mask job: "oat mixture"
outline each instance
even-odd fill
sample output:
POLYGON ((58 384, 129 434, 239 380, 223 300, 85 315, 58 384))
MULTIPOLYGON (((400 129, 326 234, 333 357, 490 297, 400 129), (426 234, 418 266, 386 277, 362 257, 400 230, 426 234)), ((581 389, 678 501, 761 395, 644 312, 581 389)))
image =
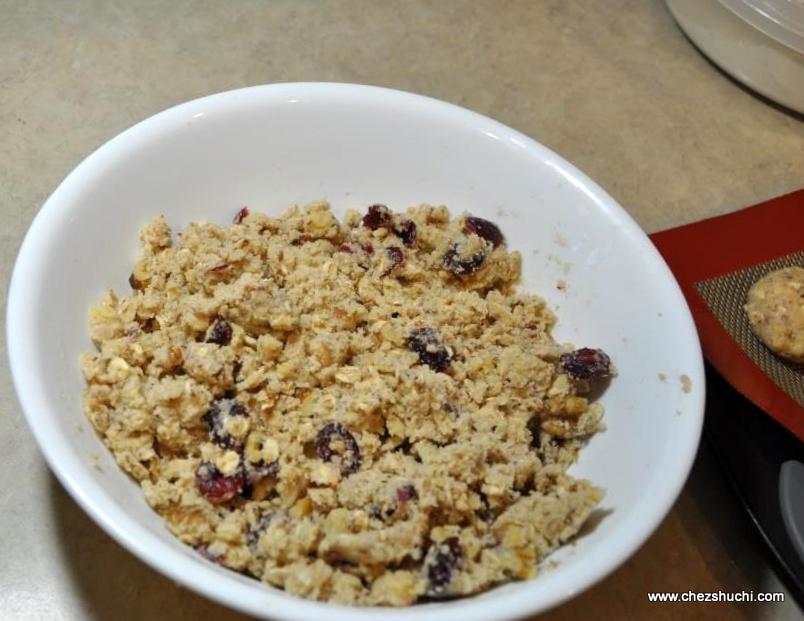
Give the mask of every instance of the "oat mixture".
POLYGON ((557 345, 549 334, 555 318, 541 298, 515 291, 522 257, 508 250, 497 225, 465 214, 452 220, 446 207, 419 206, 399 215, 378 204, 363 214, 349 212, 341 224, 323 202, 272 218, 242 209, 231 226, 194 222, 174 238, 161 216, 142 230, 143 252, 130 277, 132 291, 121 297, 110 291, 90 312, 90 332, 98 352, 83 355, 86 414, 123 469, 139 482, 146 498, 176 536, 212 561, 303 597, 356 605, 407 605, 418 601, 476 593, 503 582, 533 577, 540 559, 575 535, 603 496, 602 490, 566 474, 584 440, 601 428, 602 409, 582 395, 611 374, 609 357, 600 350, 557 345))
POLYGON ((744 308, 753 331, 773 352, 795 362, 804 363, 804 267, 787 267, 769 273, 755 283, 748 292, 747 302, 744 308))

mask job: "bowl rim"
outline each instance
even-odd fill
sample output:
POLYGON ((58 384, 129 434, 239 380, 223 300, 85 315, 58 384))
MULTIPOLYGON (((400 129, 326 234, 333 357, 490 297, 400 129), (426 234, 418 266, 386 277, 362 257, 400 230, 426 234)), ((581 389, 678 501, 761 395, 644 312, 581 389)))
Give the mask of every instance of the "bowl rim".
POLYGON ((325 614, 331 621, 374 618, 379 614, 388 619, 411 621, 436 615, 444 621, 481 621, 514 619, 550 609, 589 588, 614 571, 638 549, 655 530, 672 507, 688 477, 700 441, 705 397, 703 361, 694 321, 674 276, 645 233, 624 209, 597 184, 564 159, 531 138, 499 122, 456 105, 414 93, 374 86, 326 82, 289 82, 246 87, 213 94, 173 106, 130 127, 95 150, 70 172, 38 211, 20 247, 11 278, 6 309, 6 333, 10 368, 17 397, 32 433, 49 466, 64 488, 107 534, 141 560, 178 583, 221 604, 249 614, 292 621, 309 621, 325 614), (667 475, 669 484, 652 504, 640 503, 643 519, 627 540, 617 543, 602 541, 599 553, 577 568, 571 586, 554 579, 555 573, 542 575, 538 580, 558 582, 546 595, 534 598, 526 588, 493 598, 468 597, 444 603, 417 605, 401 609, 345 606, 301 599, 234 573, 226 580, 214 564, 179 552, 121 509, 92 478, 89 467, 69 446, 64 437, 50 430, 46 424, 48 405, 38 390, 39 379, 34 356, 25 349, 25 335, 36 328, 31 313, 27 312, 26 274, 36 273, 43 259, 38 252, 41 243, 55 233, 53 223, 69 207, 71 195, 93 179, 95 169, 126 153, 131 144, 157 137, 162 129, 182 122, 200 107, 220 109, 259 97, 273 98, 283 93, 294 96, 321 97, 355 94, 398 106, 424 106, 482 128, 523 147, 549 164, 594 200, 642 252, 645 260, 654 263, 658 274, 673 291, 694 353, 687 369, 693 386, 685 416, 684 443, 676 447, 676 470, 667 475))

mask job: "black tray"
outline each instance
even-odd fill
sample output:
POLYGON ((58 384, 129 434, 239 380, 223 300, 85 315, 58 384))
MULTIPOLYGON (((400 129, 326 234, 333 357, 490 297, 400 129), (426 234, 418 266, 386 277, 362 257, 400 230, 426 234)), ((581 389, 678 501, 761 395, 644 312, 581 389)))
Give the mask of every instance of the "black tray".
POLYGON ((789 432, 736 391, 711 366, 707 365, 707 403, 704 430, 705 439, 709 443, 743 505, 774 557, 776 567, 786 585, 799 603, 804 603, 804 560, 794 545, 783 518, 779 492, 781 465, 790 460, 804 461, 804 445, 789 432))

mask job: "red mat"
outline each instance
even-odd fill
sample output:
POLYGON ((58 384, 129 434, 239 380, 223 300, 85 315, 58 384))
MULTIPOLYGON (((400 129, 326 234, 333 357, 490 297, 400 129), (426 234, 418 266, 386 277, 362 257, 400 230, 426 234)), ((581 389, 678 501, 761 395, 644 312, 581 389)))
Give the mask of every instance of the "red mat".
POLYGON ((751 335, 736 336, 735 322, 741 321, 734 312, 728 318, 701 292, 720 287, 720 300, 731 292, 728 288, 763 270, 771 271, 780 260, 803 267, 804 245, 804 189, 796 192, 729 214, 653 234, 651 238, 673 271, 689 304, 696 323, 705 357, 729 383, 798 437, 804 441, 804 406, 799 395, 804 384, 804 367, 778 359, 769 361, 778 368, 783 367, 784 381, 780 381, 778 373, 762 362, 774 357, 769 351, 756 352, 763 347, 760 343, 746 345, 746 338, 756 338, 751 335))

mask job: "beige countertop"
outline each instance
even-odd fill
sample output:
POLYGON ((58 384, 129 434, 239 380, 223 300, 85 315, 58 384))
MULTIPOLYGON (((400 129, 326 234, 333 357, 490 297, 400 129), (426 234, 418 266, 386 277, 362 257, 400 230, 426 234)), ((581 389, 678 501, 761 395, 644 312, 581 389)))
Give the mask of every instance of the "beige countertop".
MULTIPOLYGON (((85 155, 126 127, 170 105, 213 92, 274 81, 330 80, 376 84, 427 94, 487 114, 539 140, 579 166, 618 199, 646 230, 654 231, 743 207, 804 186, 804 125, 800 119, 750 94, 709 64, 683 37, 660 0, 318 1, 229 2, 90 0, 63 2, 0 0, 0 240, 4 297, 16 252, 28 225, 45 198, 85 155)), ((3 354, 0 399, 0 542, 0 619, 130 620, 243 619, 164 579, 113 542, 71 500, 49 472, 26 427, 14 394, 3 354)), ((554 621, 605 615, 615 619, 794 620, 803 615, 789 596, 784 604, 648 604, 646 591, 783 591, 756 534, 704 445, 687 486, 666 520, 637 554, 604 582, 543 618, 554 621)))

